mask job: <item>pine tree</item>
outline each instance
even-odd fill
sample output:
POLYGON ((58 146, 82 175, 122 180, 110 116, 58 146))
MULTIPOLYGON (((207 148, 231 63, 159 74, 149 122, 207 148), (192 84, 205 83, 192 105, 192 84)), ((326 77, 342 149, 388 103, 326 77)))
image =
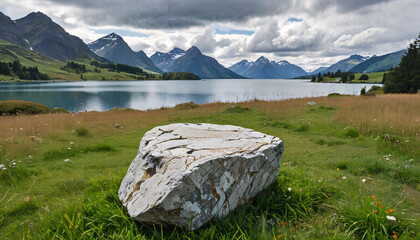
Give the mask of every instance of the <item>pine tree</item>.
POLYGON ((407 52, 402 58, 400 64, 386 75, 386 78, 384 84, 384 93, 417 93, 420 88, 420 33, 418 37, 414 41, 414 42, 409 45, 407 52))

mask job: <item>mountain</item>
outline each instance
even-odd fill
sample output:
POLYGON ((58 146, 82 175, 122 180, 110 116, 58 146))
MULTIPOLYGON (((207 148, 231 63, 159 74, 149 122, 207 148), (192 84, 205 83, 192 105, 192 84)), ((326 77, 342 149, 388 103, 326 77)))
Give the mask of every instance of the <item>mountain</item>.
POLYGON ((150 58, 156 66, 163 70, 163 71, 167 71, 171 64, 178 58, 184 55, 185 53, 185 51, 179 48, 174 48, 174 49, 167 53, 157 52, 150 57, 150 58))
POLYGON ((9 42, 14 43, 27 49, 29 49, 29 44, 23 39, 21 35, 21 31, 20 27, 16 24, 16 22, 12 20, 7 16, 0 12, 0 39, 2 39, 9 42))
POLYGON ((116 63, 124 64, 132 66, 139 67, 158 73, 163 73, 160 69, 156 67, 143 51, 134 52, 123 39, 123 38, 113 32, 93 42, 88 44, 89 48, 96 54, 109 60, 116 63))
POLYGON ((262 56, 254 62, 246 60, 243 60, 229 67, 229 69, 240 75, 244 76, 248 78, 263 79, 268 79, 291 78, 307 75, 308 73, 298 66, 290 63, 286 61, 280 61, 276 62, 274 61, 270 61, 262 56))
POLYGON ((310 71, 310 75, 316 75, 321 72, 322 72, 328 68, 326 67, 320 67, 315 70, 311 72, 310 71))
POLYGON ((400 62, 402 57, 406 52, 406 50, 402 50, 395 52, 391 53, 380 56, 374 56, 371 58, 355 66, 349 70, 350 72, 365 73, 373 72, 386 71, 390 69, 391 67, 395 67, 399 65, 400 62))
POLYGON ((22 18, 14 21, 2 13, 0 15, 0 38, 12 43, 14 43, 28 50, 32 50, 48 57, 64 61, 76 58, 80 58, 101 59, 93 53, 81 39, 68 33, 61 27, 55 23, 46 15, 40 12, 33 12, 22 18))
POLYGON ((365 57, 358 55, 351 55, 350 57, 345 59, 341 60, 322 71, 320 72, 321 74, 329 72, 336 72, 339 70, 342 72, 346 72, 348 71, 355 66, 369 59, 369 57, 365 57))
POLYGON ((193 46, 185 52, 184 56, 181 56, 174 60, 172 64, 168 67, 167 72, 189 72, 193 73, 197 75, 203 79, 231 78, 243 78, 243 77, 224 67, 220 64, 215 59, 202 54, 200 50, 197 47, 193 46))

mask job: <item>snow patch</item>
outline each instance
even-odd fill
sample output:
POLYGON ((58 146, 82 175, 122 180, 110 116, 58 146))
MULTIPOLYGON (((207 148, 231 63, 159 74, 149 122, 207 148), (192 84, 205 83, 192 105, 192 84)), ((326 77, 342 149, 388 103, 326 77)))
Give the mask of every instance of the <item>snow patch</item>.
POLYGON ((175 60, 176 59, 183 56, 185 54, 175 54, 177 55, 173 55, 172 58, 173 59, 175 60))
POLYGON ((24 39, 27 43, 29 46, 29 48, 32 52, 33 50, 33 49, 30 44, 28 40, 26 39, 24 39))

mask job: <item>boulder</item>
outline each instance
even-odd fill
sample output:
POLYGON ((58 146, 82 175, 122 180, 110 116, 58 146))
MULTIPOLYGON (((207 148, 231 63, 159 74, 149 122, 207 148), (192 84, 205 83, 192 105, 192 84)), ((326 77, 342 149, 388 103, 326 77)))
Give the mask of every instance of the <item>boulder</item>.
POLYGON ((283 148, 283 143, 279 138, 244 128, 230 125, 198 124, 179 123, 156 127, 145 134, 141 141, 137 156, 131 164, 118 192, 119 198, 128 211, 129 215, 139 221, 158 224, 180 226, 193 230, 200 227, 216 216, 223 217, 238 206, 245 203, 261 191, 277 180, 283 148))

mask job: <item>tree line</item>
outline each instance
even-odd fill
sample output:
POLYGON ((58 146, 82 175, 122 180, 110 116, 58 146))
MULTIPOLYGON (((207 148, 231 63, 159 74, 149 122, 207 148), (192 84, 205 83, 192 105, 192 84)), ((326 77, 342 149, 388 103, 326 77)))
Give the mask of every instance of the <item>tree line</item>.
POLYGON ((168 72, 170 73, 164 72, 162 76, 162 80, 198 80, 202 79, 198 76, 192 73, 188 72, 168 72))
POLYGON ((27 80, 48 80, 50 79, 48 75, 43 73, 40 73, 37 67, 38 66, 31 67, 27 67, 20 64, 19 60, 15 60, 12 62, 4 62, 0 61, 0 74, 8 76, 17 76, 20 78, 18 79, 27 80))
MULTIPOLYGON (((340 70, 339 70, 334 73, 335 72, 328 72, 323 74, 319 73, 318 74, 317 76, 313 75, 311 77, 311 82, 322 82, 326 77, 329 78, 335 78, 340 79, 341 82, 344 83, 351 81, 355 79, 355 74, 352 72, 343 72, 340 70)), ((369 78, 370 77, 366 74, 362 74, 359 78, 358 80, 365 81, 367 81, 369 78)))
POLYGON ((129 65, 121 64, 107 63, 95 61, 91 61, 90 64, 92 66, 109 69, 109 70, 119 72, 123 72, 140 75, 146 74, 142 69, 138 67, 134 67, 129 65))

